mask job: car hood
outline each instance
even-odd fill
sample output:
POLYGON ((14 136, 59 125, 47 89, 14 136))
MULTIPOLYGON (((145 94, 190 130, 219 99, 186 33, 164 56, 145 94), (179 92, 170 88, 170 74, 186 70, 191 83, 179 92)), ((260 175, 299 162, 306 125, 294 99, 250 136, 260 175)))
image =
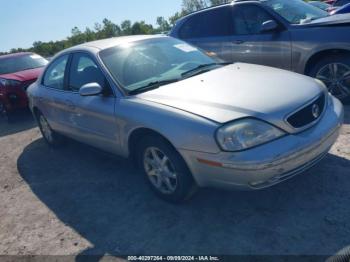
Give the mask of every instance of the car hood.
POLYGON ((293 132, 290 126, 285 123, 285 117, 318 96, 325 91, 324 87, 313 79, 308 77, 287 71, 268 67, 241 63, 236 63, 171 84, 137 95, 138 98, 154 102, 165 105, 195 114, 219 123, 225 123, 239 118, 248 117, 256 117, 272 123, 288 131, 293 132))
POLYGON ((323 26, 335 26, 340 25, 342 26, 346 25, 350 25, 350 14, 348 13, 344 14, 338 14, 332 15, 319 19, 309 22, 311 23, 306 23, 301 26, 304 26, 308 27, 323 26))
POLYGON ((13 73, 7 74, 0 74, 0 78, 15 80, 23 82, 32 80, 37 79, 43 70, 43 68, 34 68, 36 69, 31 69, 13 73))

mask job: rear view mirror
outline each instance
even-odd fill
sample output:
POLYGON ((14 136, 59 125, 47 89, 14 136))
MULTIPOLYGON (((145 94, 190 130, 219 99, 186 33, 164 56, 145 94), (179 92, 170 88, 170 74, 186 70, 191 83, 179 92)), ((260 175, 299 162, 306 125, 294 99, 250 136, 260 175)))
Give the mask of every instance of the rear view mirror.
POLYGON ((278 27, 278 23, 277 25, 276 21, 272 20, 268 20, 268 21, 263 22, 261 26, 261 32, 266 32, 275 31, 278 27))
POLYGON ((101 94, 103 92, 103 88, 97 83, 90 83, 83 85, 79 90, 79 94, 82 96, 95 96, 101 94))

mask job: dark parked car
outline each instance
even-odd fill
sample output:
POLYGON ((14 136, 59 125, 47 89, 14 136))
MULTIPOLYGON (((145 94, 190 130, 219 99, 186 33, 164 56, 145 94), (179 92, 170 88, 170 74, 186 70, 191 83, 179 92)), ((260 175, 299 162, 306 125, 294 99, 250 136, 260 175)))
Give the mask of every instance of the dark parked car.
POLYGON ((348 4, 347 4, 339 8, 335 9, 332 11, 331 12, 332 15, 341 14, 343 14, 350 13, 350 3, 348 4))
POLYGON ((322 80, 326 85, 331 93, 343 101, 350 100, 350 14, 330 16, 328 13, 299 0, 271 0, 259 1, 236 1, 232 4, 223 5, 207 9, 188 15, 177 22, 170 35, 187 41, 211 53, 215 53, 223 59, 232 62, 245 62, 277 67, 308 75, 322 80))
POLYGON ((341 7, 345 5, 350 3, 350 0, 337 0, 333 2, 333 6, 336 7, 341 7))
POLYGON ((23 109, 28 107, 28 99, 26 94, 26 90, 29 85, 35 82, 41 72, 43 67, 47 64, 47 60, 36 54, 32 53, 17 53, 8 55, 0 56, 0 115, 8 117, 9 114, 19 109, 23 109))

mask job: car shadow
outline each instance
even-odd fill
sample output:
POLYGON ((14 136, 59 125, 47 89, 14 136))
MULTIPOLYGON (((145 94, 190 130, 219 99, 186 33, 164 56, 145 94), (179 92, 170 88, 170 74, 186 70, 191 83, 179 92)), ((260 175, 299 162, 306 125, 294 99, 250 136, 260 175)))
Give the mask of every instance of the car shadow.
POLYGON ((350 221, 349 175, 350 161, 330 154, 316 167, 296 178, 266 190, 250 192, 234 192, 209 189, 203 189, 190 201, 182 205, 174 205, 164 202, 153 195, 140 174, 129 161, 111 156, 75 142, 71 142, 61 148, 54 150, 47 147, 41 138, 28 145, 20 156, 17 163, 19 173, 29 186, 34 194, 64 223, 76 231, 94 246, 85 250, 77 257, 78 261, 84 255, 96 255, 96 262, 104 253, 116 256, 131 254, 147 254, 151 255, 168 254, 206 254, 210 255, 227 254, 333 254, 342 247, 349 245, 350 221))
POLYGON ((350 105, 347 105, 345 106, 344 107, 345 114, 344 119, 344 124, 346 124, 350 125, 350 105))
POLYGON ((27 111, 21 111, 11 116, 10 121, 6 121, 8 120, 3 117, 0 117, 0 137, 1 137, 21 132, 35 127, 36 123, 31 113, 32 112, 25 110, 27 111))

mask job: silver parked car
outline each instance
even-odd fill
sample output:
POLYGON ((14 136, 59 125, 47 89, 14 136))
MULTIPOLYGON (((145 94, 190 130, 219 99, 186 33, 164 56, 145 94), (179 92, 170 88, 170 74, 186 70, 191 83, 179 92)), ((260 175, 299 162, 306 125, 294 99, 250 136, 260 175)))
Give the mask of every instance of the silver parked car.
POLYGON ((290 178, 310 168, 325 156, 337 138, 343 117, 343 108, 340 102, 328 93, 324 85, 318 80, 287 71, 262 66, 239 63, 227 65, 180 40, 164 36, 135 36, 103 40, 84 44, 64 51, 54 57, 39 80, 28 89, 30 105, 45 140, 52 145, 58 145, 63 135, 116 154, 136 160, 142 168, 153 190, 164 199, 171 201, 180 201, 189 197, 196 187, 223 187, 249 190, 265 188, 290 178))
POLYGON ((260 0, 245 1, 241 0, 230 4, 211 8, 191 14, 179 20, 171 32, 171 36, 184 40, 209 52, 215 53, 224 60, 232 62, 244 62, 271 66, 296 72, 318 78, 326 84, 330 92, 343 101, 350 102, 350 14, 337 15, 331 16, 326 12, 299 0, 260 0))

